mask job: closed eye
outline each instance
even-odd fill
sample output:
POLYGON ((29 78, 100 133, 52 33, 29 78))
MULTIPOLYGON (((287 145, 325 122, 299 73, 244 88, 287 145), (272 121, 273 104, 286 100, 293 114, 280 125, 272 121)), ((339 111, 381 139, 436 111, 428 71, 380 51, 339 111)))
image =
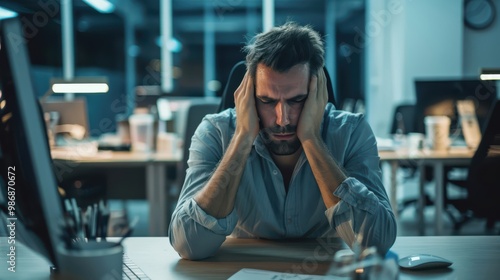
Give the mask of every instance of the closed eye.
POLYGON ((272 104, 276 102, 276 100, 271 99, 264 97, 258 97, 258 99, 261 103, 266 104, 272 104))
POLYGON ((301 103, 306 102, 304 101, 308 98, 307 97, 305 94, 304 96, 300 96, 292 99, 288 101, 291 103, 301 103))
MULTIPOLYGON (((299 104, 305 102, 306 98, 307 100, 307 95, 301 95, 287 100, 286 102, 289 104, 299 104)), ((268 97, 263 96, 261 97, 257 97, 258 100, 263 104, 275 104, 279 101, 268 97)))

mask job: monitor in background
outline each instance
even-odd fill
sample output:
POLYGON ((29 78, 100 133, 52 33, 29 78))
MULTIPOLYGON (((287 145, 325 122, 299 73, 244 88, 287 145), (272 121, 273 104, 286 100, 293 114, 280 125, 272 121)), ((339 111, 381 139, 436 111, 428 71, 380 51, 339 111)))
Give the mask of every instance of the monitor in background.
POLYGON ((453 134, 459 131, 460 124, 457 109, 457 101, 462 100, 472 100, 475 105, 475 110, 480 127, 483 128, 489 112, 497 96, 495 81, 469 79, 458 79, 454 80, 415 80, 416 93, 415 126, 416 132, 425 133, 424 117, 432 115, 444 115, 450 117, 451 120, 450 133, 453 134))
POLYGON ((30 65, 19 18, 0 19, 0 160, 1 164, 0 189, 0 214, 3 224, 6 228, 10 246, 15 246, 15 242, 21 242, 48 259, 57 266, 55 248, 60 242, 60 224, 63 219, 62 204, 57 189, 57 185, 51 160, 45 127, 43 120, 41 107, 36 99, 30 75, 30 65))
POLYGON ((84 137, 89 137, 89 128, 87 112, 87 108, 86 99, 82 98, 77 98, 73 100, 69 101, 58 98, 59 99, 51 98, 40 103, 44 112, 58 112, 58 116, 59 116, 57 125, 61 132, 66 132, 70 133, 71 129, 71 126, 80 126, 85 132, 84 137), (60 125, 65 125, 70 128, 62 129, 66 127, 60 125))

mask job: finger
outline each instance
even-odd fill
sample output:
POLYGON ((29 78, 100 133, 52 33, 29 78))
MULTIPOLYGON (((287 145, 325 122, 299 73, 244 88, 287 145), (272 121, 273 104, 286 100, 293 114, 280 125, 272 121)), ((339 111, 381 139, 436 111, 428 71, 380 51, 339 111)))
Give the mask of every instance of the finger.
POLYGON ((318 86, 318 77, 316 75, 312 75, 309 86, 309 95, 313 95, 313 97, 315 93, 316 94, 318 86))
POLYGON ((254 84, 253 79, 249 73, 247 71, 246 78, 246 87, 245 85, 246 94, 248 94, 249 98, 253 98, 254 92, 254 84))
POLYGON ((233 92, 235 102, 240 98, 244 96, 245 95, 245 91, 247 82, 247 74, 246 72, 240 84, 234 93, 233 92))
POLYGON ((324 98, 328 99, 328 90, 326 84, 326 76, 324 71, 322 70, 324 69, 320 69, 318 76, 318 97, 319 99, 324 98))

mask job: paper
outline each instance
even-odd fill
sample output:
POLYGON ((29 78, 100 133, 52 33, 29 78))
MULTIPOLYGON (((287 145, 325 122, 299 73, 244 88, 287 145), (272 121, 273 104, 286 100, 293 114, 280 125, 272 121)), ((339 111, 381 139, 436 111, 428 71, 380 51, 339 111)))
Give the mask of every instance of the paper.
POLYGON ((376 137, 377 147, 379 151, 391 151, 395 150, 395 145, 393 140, 388 138, 384 138, 376 137))
POLYGON ((239 271, 227 279, 230 280, 253 280, 257 279, 262 280, 315 280, 338 279, 349 279, 347 278, 341 278, 343 277, 338 278, 333 276, 313 275, 302 274, 288 273, 278 272, 266 270, 252 269, 244 268, 239 271))

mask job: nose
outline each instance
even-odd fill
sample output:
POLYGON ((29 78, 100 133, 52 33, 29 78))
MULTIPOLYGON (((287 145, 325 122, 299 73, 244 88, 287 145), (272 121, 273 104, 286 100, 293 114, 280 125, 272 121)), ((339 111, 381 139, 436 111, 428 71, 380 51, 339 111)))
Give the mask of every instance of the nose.
POLYGON ((276 114, 277 118, 276 121, 277 125, 281 126, 285 126, 289 124, 290 123, 289 116, 289 108, 285 102, 279 102, 276 106, 276 114))

